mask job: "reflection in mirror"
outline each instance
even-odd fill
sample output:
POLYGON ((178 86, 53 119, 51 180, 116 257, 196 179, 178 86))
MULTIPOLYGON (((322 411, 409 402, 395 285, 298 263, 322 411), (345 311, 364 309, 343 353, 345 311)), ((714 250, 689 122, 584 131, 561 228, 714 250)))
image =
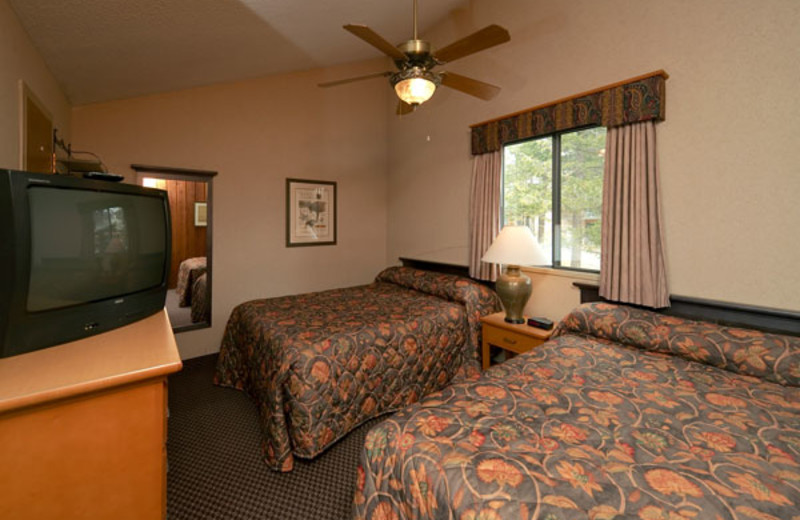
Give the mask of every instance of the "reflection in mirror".
POLYGON ((137 174, 137 182, 142 185, 162 189, 168 192, 172 225, 172 253, 166 307, 174 333, 211 326, 212 237, 212 180, 216 172, 152 166, 132 165, 137 174))

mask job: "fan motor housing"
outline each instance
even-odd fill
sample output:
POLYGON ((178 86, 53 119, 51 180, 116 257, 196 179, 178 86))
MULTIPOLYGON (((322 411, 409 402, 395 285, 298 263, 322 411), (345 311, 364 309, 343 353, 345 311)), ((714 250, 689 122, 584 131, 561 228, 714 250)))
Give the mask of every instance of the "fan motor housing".
POLYGON ((411 39, 399 45, 397 48, 407 56, 407 60, 404 62, 396 61, 398 68, 402 70, 414 67, 419 67, 427 70, 433 67, 437 64, 431 53, 431 46, 428 41, 417 39, 411 39))
POLYGON ((429 42, 424 40, 416 39, 411 39, 398 46, 399 50, 407 54, 429 54, 431 47, 429 42))

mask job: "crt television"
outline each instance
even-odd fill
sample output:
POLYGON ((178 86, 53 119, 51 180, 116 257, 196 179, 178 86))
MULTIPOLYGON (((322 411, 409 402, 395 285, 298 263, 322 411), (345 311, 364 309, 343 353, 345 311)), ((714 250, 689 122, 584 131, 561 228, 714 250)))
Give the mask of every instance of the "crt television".
POLYGON ((164 307, 169 273, 171 237, 168 199, 165 191, 132 185, 60 175, 50 175, 0 169, 0 357, 7 357, 75 340, 123 326, 158 312, 164 307))

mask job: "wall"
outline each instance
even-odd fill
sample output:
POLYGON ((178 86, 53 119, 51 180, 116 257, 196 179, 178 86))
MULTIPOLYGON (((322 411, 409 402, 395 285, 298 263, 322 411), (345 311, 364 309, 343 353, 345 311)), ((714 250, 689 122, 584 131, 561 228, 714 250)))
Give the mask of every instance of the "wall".
MULTIPOLYGON (((511 42, 444 67, 503 87, 501 94, 489 103, 443 88, 412 116, 390 120, 388 258, 404 255, 467 261, 468 196, 471 170, 468 125, 660 69, 668 71, 666 120, 657 127, 669 280, 674 294, 796 310, 800 310, 800 242, 797 231, 800 220, 800 147, 794 145, 800 132, 800 105, 796 100, 796 87, 800 81, 800 2, 793 0, 691 2, 687 0, 644 2, 637 0, 575 0, 568 2, 497 0, 475 0, 427 36, 435 46, 445 44, 492 22, 510 29, 511 42)), ((527 312, 558 319, 578 302, 578 291, 571 287, 571 279, 536 270, 532 275, 534 290, 527 312)))
POLYGON ((70 105, 39 54, 22 28, 6 0, 0 0, 0 168, 20 169, 20 123, 19 106, 20 94, 19 80, 23 80, 38 99, 50 113, 55 127, 60 130, 60 136, 68 139, 70 134, 70 105))
POLYGON ((370 81, 332 89, 318 89, 317 82, 364 74, 385 66, 383 61, 284 75, 75 108, 73 115, 74 144, 97 152, 112 170, 133 181, 132 163, 219 171, 214 179, 212 328, 177 335, 181 356, 187 358, 218 350, 225 323, 233 307, 245 300, 369 283, 386 263, 386 205, 388 90, 370 81), (332 246, 285 248, 285 181, 286 177, 336 181, 338 189, 338 245, 332 246))

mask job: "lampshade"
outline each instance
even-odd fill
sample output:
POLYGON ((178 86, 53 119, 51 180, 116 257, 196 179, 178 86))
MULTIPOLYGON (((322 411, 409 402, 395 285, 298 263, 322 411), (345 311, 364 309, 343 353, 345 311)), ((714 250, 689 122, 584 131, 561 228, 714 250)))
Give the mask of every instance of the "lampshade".
POLYGON ((440 78, 433 73, 425 71, 417 67, 415 67, 393 74, 390 79, 399 98, 406 103, 412 105, 418 105, 430 99, 434 93, 438 84, 440 84, 440 78))
POLYGON ((534 236, 529 228, 525 226, 505 226, 500 232, 482 258, 483 262, 511 265, 538 265, 546 263, 547 259, 540 249, 534 236))

